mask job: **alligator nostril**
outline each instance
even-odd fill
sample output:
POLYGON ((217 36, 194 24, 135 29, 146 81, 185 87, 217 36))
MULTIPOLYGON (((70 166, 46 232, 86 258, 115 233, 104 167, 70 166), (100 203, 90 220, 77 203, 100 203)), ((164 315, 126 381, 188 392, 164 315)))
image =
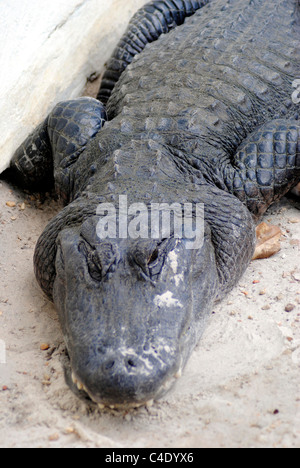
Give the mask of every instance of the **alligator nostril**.
POLYGON ((108 370, 114 367, 115 363, 115 361, 111 360, 112 361, 108 361, 105 365, 105 369, 108 370))
POLYGON ((131 372, 135 370, 139 367, 139 363, 137 358, 133 356, 124 355, 120 353, 121 354, 107 356, 106 359, 101 360, 101 367, 104 372, 108 376, 112 375, 116 375, 120 372, 126 374, 131 372))
POLYGON ((136 367, 136 365, 132 359, 129 359, 127 362, 130 367, 136 367))

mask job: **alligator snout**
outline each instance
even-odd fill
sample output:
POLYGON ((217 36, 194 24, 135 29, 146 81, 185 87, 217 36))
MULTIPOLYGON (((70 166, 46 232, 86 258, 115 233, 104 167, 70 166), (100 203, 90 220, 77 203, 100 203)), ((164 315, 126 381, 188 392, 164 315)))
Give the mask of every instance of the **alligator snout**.
POLYGON ((75 369, 72 374, 73 382, 77 385, 80 390, 84 390, 92 400, 99 404, 100 407, 105 406, 115 407, 126 406, 139 406, 143 404, 147 404, 167 392, 170 387, 180 373, 178 366, 171 357, 169 363, 164 355, 164 362, 162 362, 161 357, 154 356, 155 352, 153 349, 151 354, 147 353, 139 354, 132 349, 127 349, 123 348, 116 350, 110 350, 104 353, 100 352, 87 362, 80 362, 80 358, 75 358, 75 369))

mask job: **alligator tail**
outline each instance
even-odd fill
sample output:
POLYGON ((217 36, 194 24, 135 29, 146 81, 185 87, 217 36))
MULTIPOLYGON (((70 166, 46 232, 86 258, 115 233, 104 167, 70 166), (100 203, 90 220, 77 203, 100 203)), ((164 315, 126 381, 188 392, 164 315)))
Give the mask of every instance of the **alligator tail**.
POLYGON ((186 17, 192 16, 197 10, 209 3, 209 0, 153 0, 137 11, 131 20, 127 29, 114 51, 112 56, 108 63, 107 68, 102 80, 97 98, 105 105, 109 98, 115 85, 126 68, 132 61, 135 55, 141 52, 145 48, 146 44, 156 41, 162 34, 165 34, 176 27, 184 23, 186 17))

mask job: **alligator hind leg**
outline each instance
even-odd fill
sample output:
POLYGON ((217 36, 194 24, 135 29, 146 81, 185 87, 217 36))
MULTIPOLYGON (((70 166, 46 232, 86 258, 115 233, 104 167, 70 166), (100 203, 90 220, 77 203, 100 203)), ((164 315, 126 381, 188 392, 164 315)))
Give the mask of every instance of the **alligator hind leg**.
POLYGON ((51 147, 47 130, 47 118, 31 133, 15 152, 10 164, 10 168, 6 171, 9 178, 14 180, 19 186, 35 190, 39 190, 43 188, 47 189, 52 187, 54 182, 53 171, 53 161, 51 147))
POLYGON ((225 183, 230 192, 239 198, 248 208, 255 218, 259 219, 271 204, 282 197, 300 182, 300 122, 289 120, 275 120, 264 125, 248 137, 240 147, 232 162, 232 165, 226 167, 225 172, 225 183))
POLYGON ((98 132, 103 126, 107 119, 105 107, 98 101, 91 98, 85 97, 58 103, 48 117, 34 131, 17 150, 11 162, 10 173, 17 182, 24 187, 34 190, 46 189, 55 183, 56 191, 67 201, 70 194, 70 172, 71 168, 85 148, 87 144, 98 132))
POLYGON ((209 0, 152 0, 140 9, 136 13, 131 20, 127 29, 114 51, 112 56, 108 63, 106 72, 103 77, 97 99, 106 104, 116 83, 127 66, 132 62, 133 58, 145 48, 146 44, 156 41, 162 34, 166 34, 177 26, 183 24, 186 18, 193 15, 199 9, 209 3, 209 0))

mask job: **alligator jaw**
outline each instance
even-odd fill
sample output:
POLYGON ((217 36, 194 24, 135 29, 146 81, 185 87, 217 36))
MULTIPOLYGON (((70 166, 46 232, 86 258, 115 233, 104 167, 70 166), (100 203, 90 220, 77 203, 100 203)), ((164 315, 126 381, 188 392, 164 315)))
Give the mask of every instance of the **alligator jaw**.
POLYGON ((149 408, 153 405, 154 401, 159 399, 171 389, 176 382, 182 375, 182 370, 180 369, 164 383, 158 391, 155 397, 141 402, 135 402, 115 404, 111 404, 104 402, 99 402, 90 394, 88 390, 76 376, 72 370, 71 376, 73 384, 77 387, 79 391, 84 391, 87 395, 93 402, 97 404, 99 409, 102 410, 106 408, 118 410, 123 410, 136 409, 144 406, 149 408))

